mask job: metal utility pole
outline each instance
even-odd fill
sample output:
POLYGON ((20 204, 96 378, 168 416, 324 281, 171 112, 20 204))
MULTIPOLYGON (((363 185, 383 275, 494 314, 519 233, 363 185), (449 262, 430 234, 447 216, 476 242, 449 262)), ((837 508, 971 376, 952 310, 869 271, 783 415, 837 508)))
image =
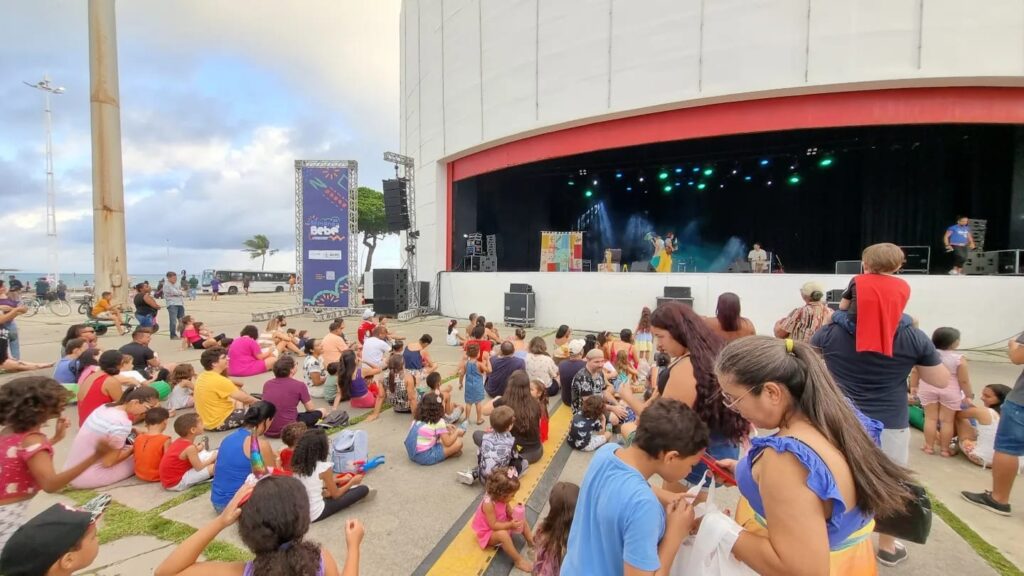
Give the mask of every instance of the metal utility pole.
POLYGON ((47 202, 46 210, 47 254, 48 273, 55 285, 59 278, 59 261, 58 242, 55 213, 56 209, 55 187, 53 165, 52 132, 52 117, 50 99, 51 94, 64 94, 65 88, 51 85, 48 75, 44 75, 43 80, 36 83, 23 82, 28 86, 42 91, 44 95, 44 113, 46 140, 46 180, 47 202))
POLYGON ((119 102, 115 6, 115 0, 89 0, 88 4, 93 185, 95 294, 107 290, 113 291, 113 302, 126 302, 128 293, 126 244, 119 102))

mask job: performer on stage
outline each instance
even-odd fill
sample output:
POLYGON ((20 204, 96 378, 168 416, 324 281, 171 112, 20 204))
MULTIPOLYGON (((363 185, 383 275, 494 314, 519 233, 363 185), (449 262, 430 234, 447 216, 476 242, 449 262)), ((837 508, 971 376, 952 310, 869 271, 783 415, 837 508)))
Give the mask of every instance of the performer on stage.
POLYGON ((748 260, 751 264, 752 273, 768 273, 768 256, 766 251, 757 243, 755 243, 752 250, 748 254, 748 260))
POLYGON ((666 241, 656 234, 649 232, 646 237, 652 244, 654 253, 650 261, 650 266, 653 271, 660 272, 671 272, 671 255, 666 250, 666 241))
POLYGON ((949 227, 945 232, 943 239, 946 251, 952 253, 953 257, 953 266, 949 273, 951 275, 963 275, 963 269, 962 268, 968 257, 968 250, 976 249, 969 225, 969 220, 967 216, 958 216, 956 224, 949 227))

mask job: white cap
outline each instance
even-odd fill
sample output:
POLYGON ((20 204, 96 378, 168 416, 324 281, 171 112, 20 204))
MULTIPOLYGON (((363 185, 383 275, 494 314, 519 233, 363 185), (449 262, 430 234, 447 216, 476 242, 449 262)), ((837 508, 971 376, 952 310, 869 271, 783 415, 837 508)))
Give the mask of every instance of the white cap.
POLYGON ((363 311, 362 315, 362 319, 364 320, 368 320, 372 318, 374 315, 374 311, 370 308, 368 308, 363 311))
POLYGON ((583 349, 585 345, 585 341, 581 339, 572 339, 568 344, 568 349, 571 355, 577 355, 581 354, 583 349))

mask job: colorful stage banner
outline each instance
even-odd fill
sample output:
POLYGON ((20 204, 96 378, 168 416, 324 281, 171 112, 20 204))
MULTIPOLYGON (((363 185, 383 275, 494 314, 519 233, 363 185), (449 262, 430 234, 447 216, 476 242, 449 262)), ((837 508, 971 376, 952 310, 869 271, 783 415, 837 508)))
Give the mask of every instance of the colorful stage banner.
POLYGON ((356 237, 356 163, 345 161, 296 161, 297 213, 297 266, 300 271, 303 305, 330 308, 348 308, 358 304, 353 300, 355 259, 349 250, 357 250, 350 240, 356 237))
POLYGON ((540 271, 582 271, 583 232, 555 232, 543 231, 541 239, 541 254, 540 271))

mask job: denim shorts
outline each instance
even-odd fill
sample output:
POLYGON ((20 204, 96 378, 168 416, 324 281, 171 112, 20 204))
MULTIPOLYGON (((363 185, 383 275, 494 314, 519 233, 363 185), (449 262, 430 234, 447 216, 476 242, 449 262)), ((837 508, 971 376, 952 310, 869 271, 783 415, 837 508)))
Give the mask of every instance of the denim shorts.
POLYGON ((1002 405, 994 446, 995 451, 1014 456, 1024 456, 1024 406, 1006 400, 1002 405))
POLYGON ((426 451, 415 453, 411 459, 416 463, 422 465, 433 465, 444 461, 445 457, 443 448, 441 444, 439 442, 426 451))

